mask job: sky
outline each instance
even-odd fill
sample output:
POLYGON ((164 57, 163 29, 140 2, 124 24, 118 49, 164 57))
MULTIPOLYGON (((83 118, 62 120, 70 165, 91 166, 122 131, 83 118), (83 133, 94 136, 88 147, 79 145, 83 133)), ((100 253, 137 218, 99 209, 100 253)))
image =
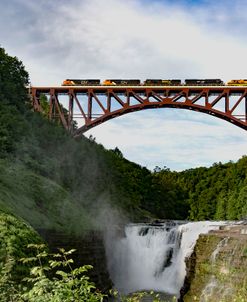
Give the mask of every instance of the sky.
MULTIPOLYGON (((175 78, 183 80, 187 78, 220 78, 225 82, 231 79, 247 78, 247 62, 246 58, 247 48, 246 30, 247 24, 247 0, 224 0, 220 1, 202 0, 82 0, 0 0, 1 7, 0 14, 0 44, 10 55, 17 56, 24 64, 30 76, 32 86, 59 86, 65 78, 94 78, 103 80, 109 78, 135 78, 143 80, 147 78, 175 78)), ((201 166, 210 166, 216 162, 236 161, 247 153, 247 132, 223 120, 202 113, 180 109, 163 108, 148 110, 132 113, 113 119, 86 132, 86 136, 91 135, 108 149, 118 147, 126 158, 152 170, 157 166, 179 171, 201 166)))

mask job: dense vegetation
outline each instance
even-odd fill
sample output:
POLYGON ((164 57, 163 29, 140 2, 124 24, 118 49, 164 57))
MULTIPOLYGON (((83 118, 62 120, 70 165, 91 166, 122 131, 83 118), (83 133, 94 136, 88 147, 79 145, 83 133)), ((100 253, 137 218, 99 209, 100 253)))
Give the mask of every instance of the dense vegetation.
POLYGON ((186 171, 182 174, 183 179, 186 183, 189 192, 190 214, 190 218, 198 220, 211 219, 226 220, 224 219, 233 220, 243 219, 247 217, 247 157, 245 156, 236 163, 230 162, 226 164, 218 163, 207 169, 202 168, 186 171))
POLYGON ((33 257, 33 252, 27 249, 28 244, 34 243, 38 244, 42 243, 42 240, 36 232, 32 228, 19 218, 18 219, 9 214, 4 213, 0 213, 0 301, 14 301, 12 299, 14 295, 19 289, 19 284, 22 282, 23 278, 29 276, 29 271, 30 265, 27 265, 20 262, 19 259, 23 257, 33 257))
POLYGON ((217 163, 209 168, 200 167, 200 168, 186 170, 182 172, 172 172, 167 169, 161 170, 154 174, 158 179, 162 187, 171 188, 171 192, 170 193, 177 202, 177 204, 184 204, 184 203, 189 205, 189 213, 188 218, 192 220, 236 220, 243 219, 247 217, 247 156, 242 157, 237 163, 230 162, 225 164, 217 163))

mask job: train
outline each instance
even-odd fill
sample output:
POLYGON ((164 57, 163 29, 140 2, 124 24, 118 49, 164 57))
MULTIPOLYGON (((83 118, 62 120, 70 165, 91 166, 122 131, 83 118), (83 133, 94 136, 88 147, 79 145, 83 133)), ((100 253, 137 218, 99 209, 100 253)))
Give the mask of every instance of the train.
POLYGON ((220 79, 187 79, 183 82, 179 79, 147 79, 142 82, 138 79, 106 79, 102 83, 100 79, 67 79, 63 81, 62 86, 247 86, 247 79, 231 80, 225 83, 220 79))

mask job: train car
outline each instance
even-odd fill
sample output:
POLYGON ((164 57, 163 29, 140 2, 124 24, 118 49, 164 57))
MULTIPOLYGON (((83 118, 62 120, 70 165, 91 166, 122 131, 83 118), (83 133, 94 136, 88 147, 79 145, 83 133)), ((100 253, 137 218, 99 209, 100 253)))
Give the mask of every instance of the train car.
POLYGON ((223 86, 224 84, 224 82, 220 79, 205 79, 204 82, 205 85, 212 86, 223 86))
POLYGON ((100 85, 100 80, 98 79, 67 79, 63 81, 62 86, 96 86, 100 85))
POLYGON ((185 85, 190 86, 223 86, 224 84, 224 82, 220 79, 185 79, 185 85))
POLYGON ((145 86, 160 86, 164 85, 162 83, 162 79, 146 79, 143 84, 145 86))
POLYGON ((170 79, 166 80, 160 79, 146 79, 143 84, 145 86, 180 86, 181 84, 181 80, 175 79, 170 79))
POLYGON ((181 80, 177 80, 176 78, 176 80, 172 79, 173 80, 162 80, 162 85, 169 86, 181 86, 182 84, 181 80))
POLYGON ((247 79, 241 79, 237 80, 231 80, 226 83, 227 86, 247 86, 247 79))
POLYGON ((107 79, 103 81, 103 85, 108 86, 139 86, 141 84, 140 80, 136 79, 107 79))

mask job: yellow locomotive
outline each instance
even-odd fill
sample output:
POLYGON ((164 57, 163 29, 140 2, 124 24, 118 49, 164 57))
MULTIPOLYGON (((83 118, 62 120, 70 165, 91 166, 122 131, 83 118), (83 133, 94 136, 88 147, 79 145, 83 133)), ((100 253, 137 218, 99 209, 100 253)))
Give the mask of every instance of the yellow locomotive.
POLYGON ((241 79, 237 80, 231 80, 226 83, 227 86, 247 86, 247 79, 241 79))
POLYGON ((141 81, 138 79, 129 79, 125 80, 121 79, 107 79, 103 81, 102 85, 107 86, 139 86, 141 85, 141 81))
POLYGON ((63 81, 62 86, 88 86, 93 85, 91 86, 96 86, 100 85, 100 80, 98 79, 84 79, 86 80, 82 79, 67 79, 63 81))

